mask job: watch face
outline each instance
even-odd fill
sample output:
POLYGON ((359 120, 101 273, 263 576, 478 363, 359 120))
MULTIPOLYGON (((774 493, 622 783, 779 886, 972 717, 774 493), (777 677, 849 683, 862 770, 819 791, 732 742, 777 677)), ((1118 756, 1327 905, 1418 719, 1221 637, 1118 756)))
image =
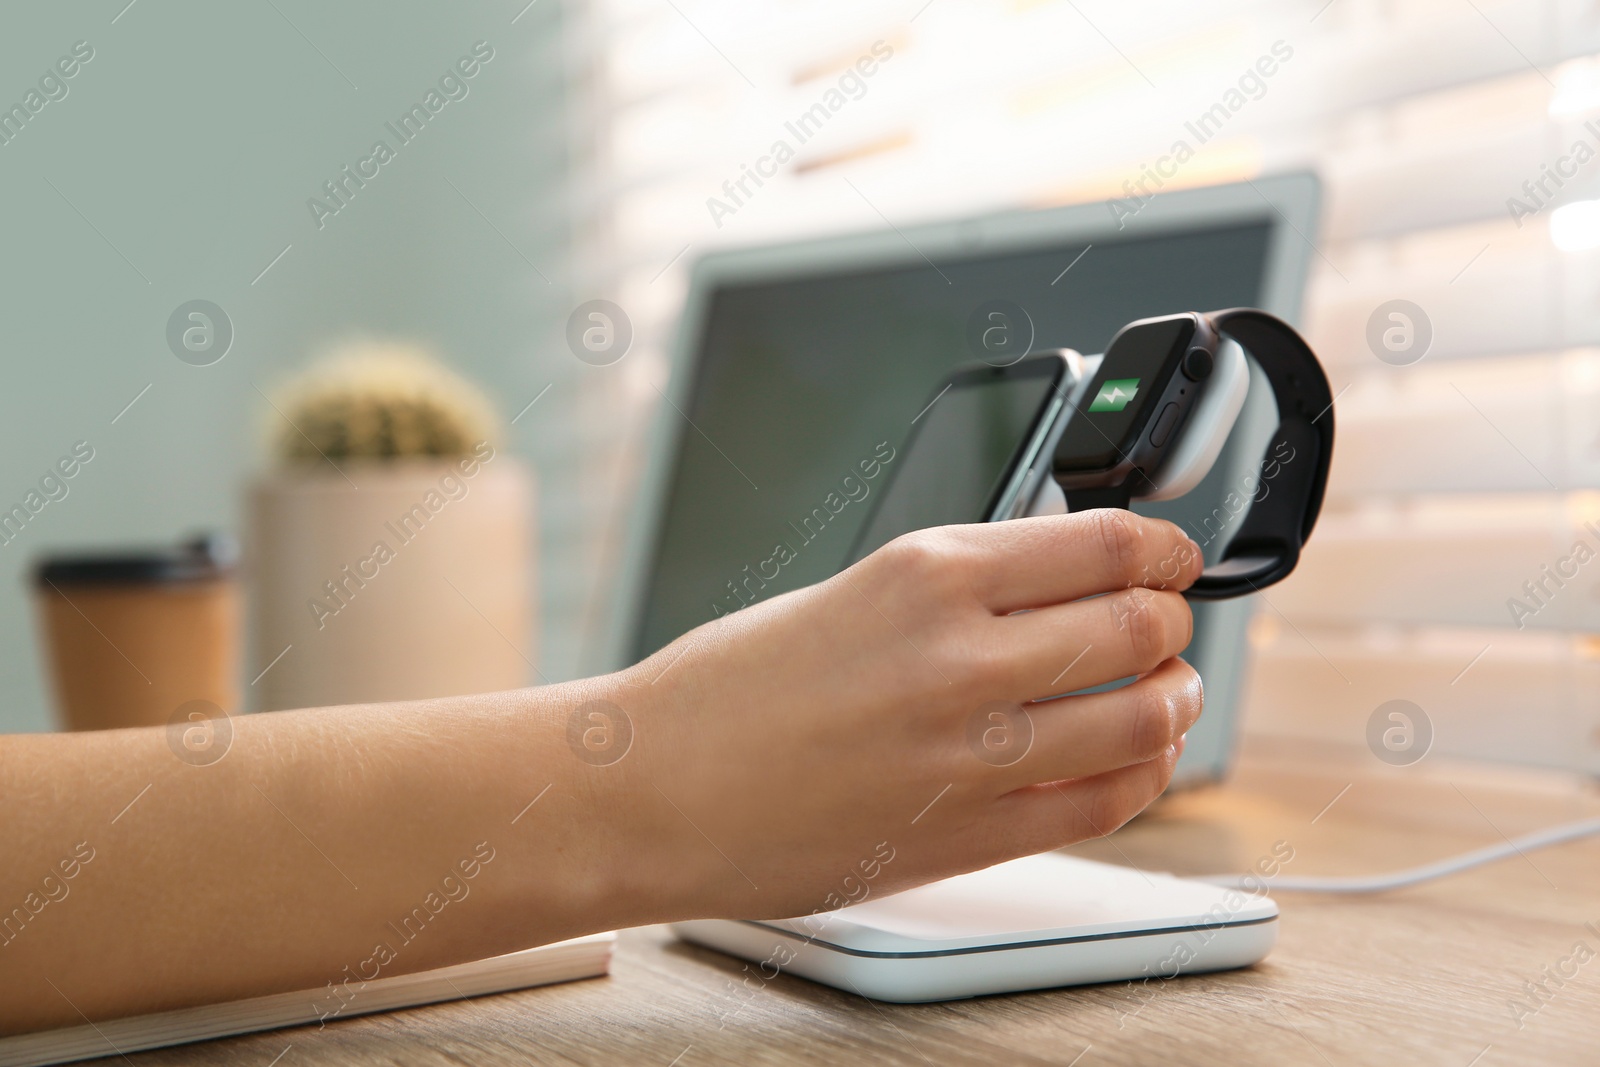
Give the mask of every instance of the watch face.
POLYGON ((1113 340, 1096 375, 1064 431, 1054 457, 1054 470, 1064 473, 1087 473, 1113 469, 1132 451, 1166 389, 1197 329, 1193 317, 1181 315, 1124 328, 1113 340))

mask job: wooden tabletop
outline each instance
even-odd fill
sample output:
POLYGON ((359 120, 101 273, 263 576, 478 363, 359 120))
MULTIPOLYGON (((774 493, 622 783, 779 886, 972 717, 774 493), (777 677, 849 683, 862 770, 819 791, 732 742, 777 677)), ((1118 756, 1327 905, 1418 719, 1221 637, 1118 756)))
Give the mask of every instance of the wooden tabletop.
MULTIPOLYGON (((788 976, 746 987, 744 962, 679 942, 660 927, 622 933, 611 977, 268 1034, 135 1055, 137 1064, 270 1064, 286 1067, 317 1063, 698 1065, 810 1063, 955 1064, 1439 1064, 1455 1067, 1600 1061, 1600 838, 1535 852, 1432 884, 1376 896, 1341 897, 1280 893, 1281 938, 1266 962, 1247 970, 1138 984, 1124 983, 924 1005, 880 1004, 788 976)), ((1230 784, 1171 797, 1113 836, 1072 850, 1090 858, 1192 874, 1247 869, 1282 840, 1295 849, 1284 876, 1380 873, 1441 858, 1600 811, 1600 795, 1590 782, 1548 773, 1475 767, 1431 758, 1403 770, 1383 766, 1368 753, 1249 745, 1230 784)))

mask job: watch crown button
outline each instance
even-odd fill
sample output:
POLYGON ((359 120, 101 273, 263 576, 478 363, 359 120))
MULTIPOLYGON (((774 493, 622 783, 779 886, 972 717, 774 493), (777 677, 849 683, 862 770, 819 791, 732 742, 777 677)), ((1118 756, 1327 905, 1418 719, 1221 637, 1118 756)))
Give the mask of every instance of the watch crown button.
POLYGON ((1189 379, 1197 382, 1208 378, 1212 372, 1214 364, 1212 355, 1205 348, 1193 348, 1186 353, 1181 365, 1182 373, 1189 379))

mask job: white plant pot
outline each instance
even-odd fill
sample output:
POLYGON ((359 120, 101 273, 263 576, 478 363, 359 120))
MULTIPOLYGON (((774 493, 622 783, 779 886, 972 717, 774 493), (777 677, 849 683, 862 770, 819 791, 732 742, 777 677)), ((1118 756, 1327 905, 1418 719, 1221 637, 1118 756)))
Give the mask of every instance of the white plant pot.
POLYGON ((252 681, 246 687, 250 705, 257 710, 423 698, 514 688, 530 684, 533 669, 532 480, 528 471, 508 455, 491 453, 488 462, 432 460, 341 462, 342 475, 328 466, 265 475, 251 487, 246 552, 252 588, 252 681))

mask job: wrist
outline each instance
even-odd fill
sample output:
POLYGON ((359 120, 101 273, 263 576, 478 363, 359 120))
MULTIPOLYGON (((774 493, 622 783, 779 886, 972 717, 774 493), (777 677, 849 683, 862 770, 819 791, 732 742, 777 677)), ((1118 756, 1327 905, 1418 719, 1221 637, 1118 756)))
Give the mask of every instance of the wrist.
POLYGON ((699 809, 696 799, 683 794, 687 759, 693 750, 684 733, 695 728, 691 718, 672 713, 673 679, 665 679, 659 687, 650 684, 660 675, 660 663, 651 662, 583 683, 579 691, 558 697, 563 771, 579 810, 593 891, 619 926, 645 925, 699 916, 717 908, 717 881, 728 872, 716 849, 702 835, 685 809, 699 809))
MULTIPOLYGON (((717 854, 695 835, 693 827, 667 798, 661 768, 672 763, 663 746, 674 732, 658 713, 656 695, 633 668, 610 675, 512 693, 518 727, 496 732, 520 738, 513 757, 502 765, 508 809, 515 814, 504 834, 516 866, 519 904, 530 922, 552 921, 569 937, 576 933, 649 924, 686 917, 706 908, 704 853, 717 854)), ((508 752, 501 740, 490 740, 492 747, 508 752)))

